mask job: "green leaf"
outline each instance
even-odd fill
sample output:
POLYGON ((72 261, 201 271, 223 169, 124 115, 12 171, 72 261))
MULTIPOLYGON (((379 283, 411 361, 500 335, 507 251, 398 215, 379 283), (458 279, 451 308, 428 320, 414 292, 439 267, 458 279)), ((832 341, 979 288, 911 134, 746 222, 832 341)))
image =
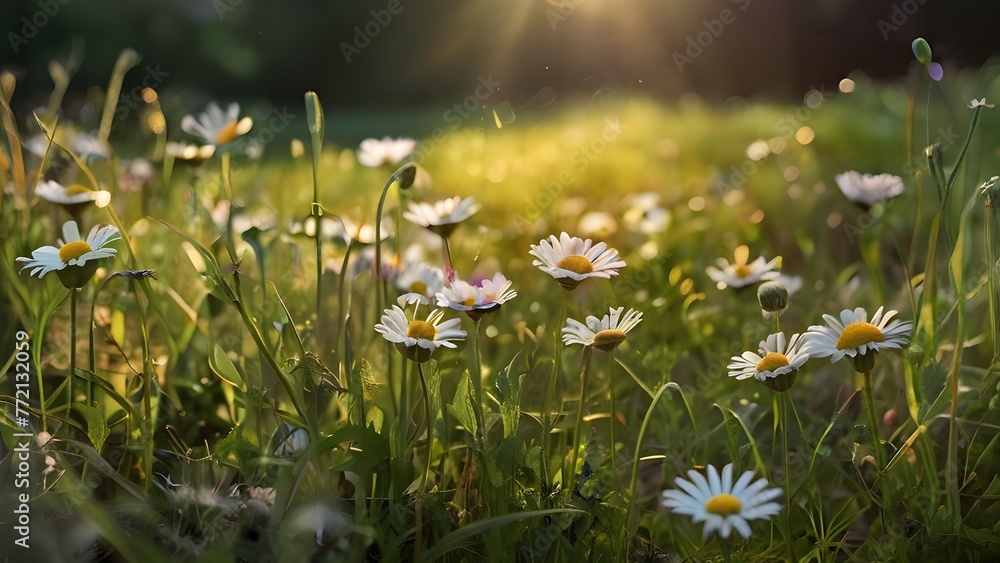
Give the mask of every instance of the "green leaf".
POLYGON ((427 552, 425 557, 427 561, 434 561, 449 552, 464 546, 478 536, 494 529, 519 521, 542 516, 562 514, 587 515, 584 511, 576 509, 548 509, 498 516, 479 521, 467 526, 451 532, 443 537, 427 552))
POLYGON ((722 412, 729 435, 732 457, 737 457, 740 450, 738 446, 740 430, 747 438, 749 447, 753 455, 757 472, 763 475, 768 475, 765 465, 761 456, 755 440, 746 423, 737 413, 730 409, 724 408, 715 403, 714 406, 722 412))
POLYGON ((240 374, 232 361, 217 342, 214 346, 212 355, 209 358, 209 365, 211 370, 224 381, 246 393, 246 388, 240 374))
POLYGON ((75 403, 73 406, 76 411, 82 414, 87 424, 88 435, 97 452, 101 452, 104 443, 110 432, 102 412, 96 408, 91 406, 79 403, 75 403))
POLYGON ((472 397, 471 386, 471 379, 468 371, 464 371, 461 375, 450 411, 468 431, 472 436, 478 436, 478 425, 472 397))

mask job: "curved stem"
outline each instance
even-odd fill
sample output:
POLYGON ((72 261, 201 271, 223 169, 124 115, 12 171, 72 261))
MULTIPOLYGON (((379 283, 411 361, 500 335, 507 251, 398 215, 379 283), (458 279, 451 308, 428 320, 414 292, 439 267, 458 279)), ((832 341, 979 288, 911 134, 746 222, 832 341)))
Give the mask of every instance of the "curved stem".
POLYGON ((574 446, 572 456, 572 460, 569 475, 575 475, 579 459, 579 455, 582 433, 582 421, 585 408, 586 398, 586 393, 592 350, 590 346, 584 346, 581 356, 582 356, 580 397, 574 434, 574 446))
POLYGON ((422 501, 431 465, 431 461, 433 440, 433 423, 431 416, 428 391, 425 379, 422 370, 421 363, 417 362, 417 367, 419 379, 421 383, 427 428, 427 443, 425 457, 425 466, 418 487, 415 510, 416 528, 416 532, 414 548, 414 561, 420 561, 420 552, 422 540, 422 501))

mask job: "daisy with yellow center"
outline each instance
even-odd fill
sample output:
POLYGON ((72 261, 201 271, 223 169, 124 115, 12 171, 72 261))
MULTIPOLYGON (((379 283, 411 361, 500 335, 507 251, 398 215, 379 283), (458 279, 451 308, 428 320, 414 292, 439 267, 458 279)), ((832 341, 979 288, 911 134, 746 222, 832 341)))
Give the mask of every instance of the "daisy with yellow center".
POLYGON ((474 197, 463 198, 456 196, 451 198, 440 200, 432 204, 409 202, 407 211, 403 212, 403 217, 415 224, 422 226, 443 237, 448 237, 458 225, 479 211, 482 207, 474 197))
POLYGON ((517 296, 516 291, 510 289, 513 283, 499 272, 491 279, 484 279, 479 286, 460 280, 453 281, 449 287, 445 287, 436 294, 437 306, 465 312, 472 320, 478 320, 482 315, 499 309, 504 303, 517 296))
POLYGON ((563 340, 565 344, 580 344, 584 346, 592 346, 603 351, 610 351, 626 340, 626 334, 641 322, 643 313, 630 309, 623 314, 624 307, 611 308, 609 314, 599 318, 592 316, 586 317, 586 323, 582 323, 574 319, 567 319, 567 325, 562 328, 563 340))
POLYGON ((815 357, 830 357, 833 363, 846 356, 851 358, 856 370, 863 373, 871 370, 874 363, 875 353, 885 349, 902 349, 908 345, 908 339, 913 327, 913 321, 891 320, 898 313, 894 309, 883 313, 883 307, 879 307, 869 323, 866 310, 860 307, 853 310, 846 309, 841 312, 839 319, 829 315, 822 315, 828 326, 816 325, 810 326, 808 332, 802 337, 810 343, 810 356, 815 357))
POLYGON ((21 270, 31 268, 30 275, 36 275, 40 278, 55 270, 66 288, 79 288, 86 284, 97 270, 97 260, 115 257, 117 253, 116 249, 105 247, 110 243, 120 239, 119 231, 114 226, 93 227, 86 240, 82 239, 76 221, 67 221, 62 228, 63 238, 58 241, 58 246, 44 246, 33 251, 31 257, 19 257, 15 260, 25 264, 21 270))
POLYGON ((364 166, 374 168, 396 165, 412 154, 416 146, 416 140, 408 138, 396 138, 385 137, 381 139, 369 138, 362 141, 356 154, 358 162, 364 166))
POLYGON ((868 174, 861 174, 856 171, 847 171, 835 176, 835 181, 842 192, 850 201, 865 207, 869 207, 900 195, 904 190, 904 183, 901 177, 885 173, 876 175, 868 174))
POLYGON ((74 206, 82 204, 87 204, 92 202, 100 208, 106 207, 110 202, 111 194, 103 190, 93 190, 79 184, 74 184, 66 186, 51 180, 45 180, 36 185, 35 192, 36 196, 47 201, 67 206, 74 206))
POLYGON ((571 290, 587 278, 596 277, 607 279, 618 274, 618 269, 626 266, 625 262, 620 260, 617 250, 608 248, 606 244, 602 242, 595 244, 589 239, 584 240, 577 237, 571 237, 563 231, 558 239, 553 235, 540 241, 538 245, 532 245, 529 253, 537 258, 532 264, 554 277, 564 289, 571 290))
POLYGON ((406 267, 395 279, 396 286, 402 293, 397 301, 401 306, 412 303, 427 305, 433 304, 437 294, 444 288, 444 272, 440 269, 430 267, 423 263, 406 267))
POLYGON ((723 258, 717 259, 716 263, 718 267, 712 266, 706 267, 706 272, 720 290, 728 287, 737 288, 743 288, 764 281, 776 279, 780 274, 774 269, 780 266, 781 260, 780 256, 767 262, 763 257, 759 257, 752 262, 748 263, 749 253, 749 247, 742 245, 735 250, 735 262, 731 264, 723 258))
POLYGON ((240 108, 238 103, 231 103, 225 112, 214 102, 209 104, 208 109, 196 118, 191 115, 187 115, 182 118, 181 125, 182 130, 193 136, 200 138, 208 145, 219 147, 228 144, 249 132, 253 125, 253 121, 250 117, 239 118, 240 108))
POLYGON ((784 333, 775 333, 760 342, 757 354, 748 350, 740 356, 733 356, 728 366, 729 376, 741 381, 753 377, 773 390, 781 392, 787 391, 794 383, 797 371, 810 357, 808 343, 798 334, 794 334, 786 341, 784 333))
POLYGON ((406 357, 417 362, 427 361, 433 352, 440 347, 457 348, 453 341, 465 340, 466 332, 456 328, 460 323, 460 319, 452 319, 442 322, 443 310, 434 310, 423 320, 408 320, 403 310, 394 304, 391 309, 385 310, 380 323, 375 325, 375 330, 387 340, 395 344, 396 348, 406 357))
POLYGON ((713 465, 707 466, 707 478, 693 469, 688 471, 689 480, 678 477, 673 481, 678 488, 662 492, 662 505, 675 513, 691 516, 694 523, 705 522, 702 540, 707 541, 713 533, 717 533, 726 540, 734 529, 746 540, 753 534, 748 521, 759 519, 768 520, 780 511, 780 505, 772 501, 783 493, 779 488, 768 488, 769 482, 763 478, 753 482, 755 475, 753 471, 747 471, 733 484, 733 464, 729 463, 722 469, 721 476, 713 465))

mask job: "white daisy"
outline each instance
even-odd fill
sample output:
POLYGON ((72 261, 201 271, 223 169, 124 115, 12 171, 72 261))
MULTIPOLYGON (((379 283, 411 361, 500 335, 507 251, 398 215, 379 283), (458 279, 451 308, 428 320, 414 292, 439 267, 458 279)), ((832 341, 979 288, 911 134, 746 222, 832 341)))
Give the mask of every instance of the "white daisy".
POLYGON ((610 308, 610 313, 599 319, 594 316, 587 316, 585 324, 571 318, 567 319, 567 325, 562 328, 563 340, 565 344, 580 344, 584 346, 593 346, 604 351, 610 351, 626 340, 627 333, 641 322, 642 313, 631 309, 623 314, 624 307, 610 308))
POLYGON ((403 293, 397 300, 401 307, 406 304, 415 303, 429 305, 433 303, 437 295, 444 287, 445 274, 441 269, 430 267, 423 263, 408 266, 396 277, 395 282, 397 289, 403 293))
POLYGON ((844 194, 851 201, 869 207, 897 196, 903 192, 904 186, 903 180, 898 176, 885 173, 877 175, 865 174, 863 175, 855 171, 848 171, 837 175, 835 179, 838 186, 844 194))
POLYGON ((111 194, 104 190, 93 190, 79 184, 74 184, 67 187, 57 182, 50 180, 45 180, 36 185, 34 194, 38 197, 50 202, 68 206, 93 202, 97 206, 103 208, 110 204, 111 194))
POLYGON ((898 313, 894 310, 889 310, 883 315, 883 307, 879 307, 869 323, 866 310, 860 307, 853 310, 846 309, 841 312, 839 320, 831 315, 822 315, 828 326, 812 325, 803 337, 810 344, 810 356, 815 357, 832 357, 831 362, 835 362, 846 356, 850 357, 857 371, 862 372, 870 371, 874 363, 874 354, 885 349, 902 349, 908 345, 908 339, 913 327, 913 321, 890 320, 898 313))
POLYGON ((50 272, 56 271, 64 285, 69 288, 79 288, 91 279, 97 267, 97 260, 112 258, 118 253, 114 248, 107 248, 106 245, 121 238, 116 227, 110 226, 99 227, 95 225, 91 230, 86 240, 81 239, 76 221, 67 221, 62 228, 63 238, 58 241, 59 246, 44 246, 33 251, 31 258, 23 257, 16 258, 17 262, 25 263, 21 270, 31 268, 30 276, 37 275, 40 279, 50 272))
POLYGON ((631 199, 631 207, 624 212, 623 219, 625 223, 630 229, 649 235, 663 232, 668 228, 671 218, 670 212, 660 205, 660 194, 651 191, 635 195, 631 199))
POLYGON ((416 224, 424 227, 444 237, 449 236, 459 223, 467 219, 480 210, 481 206, 473 197, 463 198, 456 196, 451 198, 440 200, 432 204, 411 202, 408 204, 409 210, 403 213, 403 217, 416 224))
POLYGON ((992 108, 996 106, 994 104, 990 104, 986 102, 986 97, 978 100, 974 99, 970 100, 968 106, 970 109, 974 109, 978 107, 992 108))
POLYGON ((759 343, 758 353, 748 351, 739 356, 733 356, 728 366, 729 376, 741 380, 753 377, 775 391, 787 391, 794 383, 797 370, 809 359, 809 343, 798 334, 793 334, 787 342, 784 333, 772 334, 759 343))
POLYGON ((436 294, 437 306, 466 312, 468 316, 474 320, 478 320, 482 315, 496 310, 505 303, 517 296, 516 291, 510 289, 512 282, 498 272, 490 279, 484 279, 479 286, 473 285, 461 280, 454 280, 449 287, 445 287, 436 294))
POLYGON ((744 539, 749 538, 752 532, 748 520, 762 519, 767 520, 781 510, 780 505, 771 501, 783 493, 780 488, 766 488, 770 485, 764 477, 752 483, 755 475, 753 471, 747 471, 733 484, 733 463, 724 466, 721 476, 712 464, 707 467, 708 479, 693 469, 688 471, 689 480, 678 477, 673 481, 679 489, 663 491, 661 504, 676 513, 692 516, 692 522, 705 522, 702 539, 706 541, 716 532, 724 539, 728 538, 734 528, 744 539))
POLYGON ((548 239, 544 239, 537 245, 532 245, 529 253, 537 258, 532 264, 552 276, 567 290, 572 290, 581 282, 590 277, 608 278, 619 275, 617 269, 627 266, 619 257, 617 250, 607 248, 606 244, 601 242, 594 245, 590 239, 583 240, 577 237, 571 237, 563 231, 558 239, 552 234, 548 239))
POLYGON ((240 105, 232 102, 224 113, 216 103, 212 102, 208 106, 205 112, 196 117, 187 114, 182 118, 181 125, 182 130, 203 140, 207 145, 221 146, 229 143, 250 131, 253 125, 253 121, 250 117, 239 118, 240 105))
POLYGON ((416 147, 416 140, 408 138, 402 138, 394 139, 387 136, 380 140, 373 138, 364 139, 361 143, 357 155, 358 162, 367 167, 377 168, 386 165, 396 165, 411 154, 416 147))
POLYGON ((731 264, 723 258, 717 259, 716 263, 719 267, 710 266, 706 268, 706 272, 720 290, 728 287, 741 288, 764 281, 776 279, 780 274, 773 270, 781 264, 780 256, 767 262, 763 257, 759 257, 750 263, 747 262, 749 255, 749 247, 742 245, 735 250, 735 262, 731 264))
POLYGON ((167 142, 165 152, 176 160, 186 163, 196 165, 208 160, 214 153, 216 148, 213 144, 203 145, 199 145, 183 142, 167 142))
POLYGON ((445 312, 441 310, 433 310, 425 320, 417 320, 409 321, 402 309, 394 304, 391 309, 385 310, 380 323, 375 325, 375 330, 387 340, 394 343, 400 352, 413 361, 422 362, 428 360, 433 352, 440 347, 457 348, 453 341, 465 340, 466 332, 456 328, 460 323, 460 319, 452 319, 440 322, 445 312))

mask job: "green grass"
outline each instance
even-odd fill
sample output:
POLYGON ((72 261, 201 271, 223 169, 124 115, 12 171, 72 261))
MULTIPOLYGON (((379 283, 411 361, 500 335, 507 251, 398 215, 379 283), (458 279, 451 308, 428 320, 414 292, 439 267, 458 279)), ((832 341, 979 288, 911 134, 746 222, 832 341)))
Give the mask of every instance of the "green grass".
MULTIPOLYGON (((1000 97, 1000 84, 985 72, 931 86, 930 115, 925 115, 926 79, 918 90, 914 166, 907 166, 906 89, 858 78, 855 93, 805 96, 803 105, 735 100, 721 106, 686 98, 672 105, 632 96, 608 105, 579 100, 524 111, 500 129, 480 117, 457 129, 422 114, 406 127, 426 129, 417 183, 409 190, 389 189, 384 217, 394 228, 405 202, 474 195, 484 207, 451 236, 452 263, 463 280, 504 272, 519 296, 481 320, 482 405, 475 404, 475 324, 460 316, 470 338, 416 368, 376 333, 378 285, 368 266, 340 275, 347 247, 341 239, 323 240, 322 306, 317 310, 315 242, 289 226, 312 212, 313 180, 304 110, 252 161, 234 149, 230 162, 234 228, 209 209, 228 198, 219 154, 199 166, 157 161, 155 135, 112 137, 114 158, 77 161, 54 146, 45 162, 27 155, 24 182, 13 172, 12 140, 38 130, 31 116, 5 114, 2 223, 2 341, 12 353, 5 361, 3 515, 17 507, 13 484, 15 332, 30 334, 32 433, 39 433, 42 413, 55 442, 31 457, 32 545, 54 561, 92 548, 128 560, 411 560, 419 540, 421 559, 517 561, 712 559, 763 560, 991 560, 1000 554, 997 495, 997 374, 986 257, 983 197, 975 189, 992 174, 1000 138, 994 114, 985 109, 945 208, 939 211, 937 190, 922 155, 927 130, 944 144, 945 173, 952 173, 972 114, 965 97, 1000 97), (859 377, 847 362, 810 359, 789 392, 787 441, 776 421, 780 396, 754 381, 728 378, 726 364, 775 330, 761 315, 754 290, 717 289, 704 270, 742 244, 755 256, 782 257, 781 271, 805 280, 779 321, 785 333, 800 332, 845 308, 897 308, 901 319, 919 321, 908 350, 881 353, 874 371, 874 402, 889 469, 879 476, 859 377), (74 408, 67 403, 71 301, 53 274, 40 280, 18 272, 14 259, 55 241, 68 212, 24 193, 42 175, 83 184, 85 167, 111 196, 116 218, 93 206, 83 212, 83 226, 120 221, 133 245, 134 263, 121 240, 118 253, 79 294, 74 408), (531 266, 530 245, 561 230, 580 237, 582 213, 609 213, 616 226, 591 236, 617 249, 627 265, 616 278, 588 280, 567 296, 567 316, 580 320, 622 305, 645 315, 614 355, 557 344, 561 290, 553 278, 531 266), (693 467, 731 463, 791 492, 771 522, 755 521, 750 540, 702 540, 702 526, 659 506, 660 492, 693 467), (832 178, 847 169, 904 176, 905 194, 867 213, 845 200, 832 178), (665 231, 647 235, 629 225, 630 194, 655 191, 671 219, 665 231), (120 160, 139 156, 153 159, 156 175, 140 192, 118 188, 120 160), (745 152, 758 139, 786 147, 755 162, 745 152), (579 465, 571 468, 577 415, 583 410, 579 465), (309 445, 289 454, 290 428, 302 428, 309 445), (131 280, 112 271, 155 269, 156 279, 131 280), (305 141, 306 157, 286 157, 289 136, 305 141), (795 140, 800 126, 810 127, 816 138, 804 145, 795 140), (241 219, 274 215, 251 232, 241 219), (95 310, 93 345, 89 345, 90 311, 95 310), (46 454, 57 470, 42 476, 46 454), (611 444, 612 411, 621 416, 611 444), (754 170, 734 184, 733 170, 754 170), (555 371, 555 396, 544 402, 555 371)), ((326 109, 327 141, 318 164, 317 189, 325 213, 372 224, 383 185, 394 170, 362 168, 349 147, 328 140, 363 132, 366 123, 326 109)), ((440 239, 405 221, 381 247, 387 257, 416 244, 430 265, 442 266, 440 239)), ((250 137, 265 139, 269 120, 257 115, 250 137)), ((352 259, 372 259, 356 242, 352 259)))

